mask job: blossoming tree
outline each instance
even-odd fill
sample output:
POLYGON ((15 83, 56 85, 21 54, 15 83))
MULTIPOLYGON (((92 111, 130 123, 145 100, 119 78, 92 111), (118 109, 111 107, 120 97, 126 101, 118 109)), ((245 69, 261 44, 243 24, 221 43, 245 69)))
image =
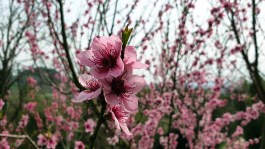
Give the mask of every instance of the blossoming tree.
POLYGON ((118 148, 138 148, 142 149, 157 148, 241 148, 265 148, 264 119, 265 108, 264 104, 263 61, 264 55, 262 51, 264 34, 262 23, 264 1, 260 0, 242 1, 216 0, 207 3, 201 0, 192 0, 144 1, 138 0, 126 3, 116 0, 89 0, 81 2, 80 8, 76 6, 76 2, 57 0, 43 0, 39 1, 27 0, 10 0, 9 7, 10 15, 3 19, 0 27, 3 36, 0 43, 3 50, 0 53, 1 62, 0 93, 0 148, 74 148, 78 149, 93 148, 108 148, 105 146, 114 146, 118 148), (11 74, 15 67, 14 62, 21 68, 27 69, 27 73, 11 74), (30 67, 18 60, 25 54, 31 60, 30 67), (250 86, 249 91, 243 86, 250 86), (254 127, 261 131, 253 131, 254 127), (78 11, 77 17, 72 16, 78 11))

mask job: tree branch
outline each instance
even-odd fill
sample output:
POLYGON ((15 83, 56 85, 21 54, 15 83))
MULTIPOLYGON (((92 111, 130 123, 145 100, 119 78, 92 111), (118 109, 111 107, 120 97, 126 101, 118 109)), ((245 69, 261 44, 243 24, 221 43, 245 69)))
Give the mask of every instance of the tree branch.
POLYGON ((19 139, 26 139, 35 147, 33 148, 40 149, 34 141, 27 135, 20 135, 6 134, 0 134, 0 137, 14 138, 19 139))

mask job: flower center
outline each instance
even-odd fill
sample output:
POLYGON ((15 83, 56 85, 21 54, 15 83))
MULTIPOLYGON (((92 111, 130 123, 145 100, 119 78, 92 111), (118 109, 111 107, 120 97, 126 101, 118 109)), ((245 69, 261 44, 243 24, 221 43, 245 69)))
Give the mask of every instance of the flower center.
POLYGON ((110 55, 108 58, 106 58, 102 59, 102 66, 105 67, 110 68, 114 68, 116 65, 116 58, 115 58, 110 55))
POLYGON ((113 78, 111 86, 113 92, 118 96, 119 96, 123 93, 125 93, 124 80, 117 78, 113 78))
POLYGON ((99 84, 98 84, 97 80, 93 79, 86 82, 87 89, 88 87, 91 91, 95 91, 100 88, 99 84))

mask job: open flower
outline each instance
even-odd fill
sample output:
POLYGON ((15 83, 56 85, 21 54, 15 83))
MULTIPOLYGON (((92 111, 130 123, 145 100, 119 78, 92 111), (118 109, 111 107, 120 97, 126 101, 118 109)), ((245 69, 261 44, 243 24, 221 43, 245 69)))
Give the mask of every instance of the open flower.
POLYGON ((125 109, 126 110, 130 112, 134 112, 137 110, 138 106, 138 97, 134 94, 140 91, 145 85, 145 81, 143 77, 138 76, 125 72, 124 74, 116 78, 110 77, 105 79, 101 81, 104 86, 103 88, 106 101, 106 102, 112 106, 119 104, 121 104, 125 109))
POLYGON ((85 149, 85 146, 82 141, 75 141, 75 148, 73 149, 85 149))
POLYGON ((85 122, 84 126, 85 128, 85 132, 89 133, 93 132, 94 128, 96 125, 96 123, 92 120, 94 119, 89 119, 85 122))
POLYGON ((38 146, 43 146, 47 144, 47 139, 44 135, 40 134, 39 136, 38 134, 38 141, 37 142, 38 146))
POLYGON ((101 92, 101 88, 100 84, 97 79, 96 79, 89 75, 85 74, 84 74, 80 76, 79 79, 80 84, 85 88, 87 89, 81 92, 73 99, 71 100, 74 102, 81 102, 85 100, 89 100, 95 98, 99 96, 101 92))
POLYGON ((125 50, 124 59, 125 60, 123 60, 126 66, 131 66, 133 70, 134 69, 148 68, 148 65, 137 61, 137 54, 135 49, 134 46, 126 46, 125 50))
POLYGON ((91 49, 86 51, 81 52, 78 56, 79 63, 82 65, 87 66, 91 68, 91 74, 95 77, 99 79, 101 79, 110 76, 116 77, 122 74, 122 73, 124 69, 124 64, 121 58, 122 43, 120 39, 116 36, 113 35, 109 37, 95 37, 92 42, 91 47, 91 49))
POLYGON ((111 111, 112 118, 115 122, 115 124, 118 130, 119 129, 121 128, 127 135, 132 135, 127 126, 126 122, 130 115, 128 112, 127 113, 119 103, 118 105, 116 105, 112 107, 110 113, 111 111))

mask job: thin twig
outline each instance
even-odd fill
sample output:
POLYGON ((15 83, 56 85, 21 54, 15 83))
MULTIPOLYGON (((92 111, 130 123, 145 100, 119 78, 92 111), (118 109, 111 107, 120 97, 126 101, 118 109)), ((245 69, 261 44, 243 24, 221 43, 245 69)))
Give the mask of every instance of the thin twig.
POLYGON ((33 148, 40 149, 32 139, 27 135, 20 135, 6 134, 0 134, 0 137, 2 137, 14 138, 19 139, 26 139, 35 147, 33 148))

